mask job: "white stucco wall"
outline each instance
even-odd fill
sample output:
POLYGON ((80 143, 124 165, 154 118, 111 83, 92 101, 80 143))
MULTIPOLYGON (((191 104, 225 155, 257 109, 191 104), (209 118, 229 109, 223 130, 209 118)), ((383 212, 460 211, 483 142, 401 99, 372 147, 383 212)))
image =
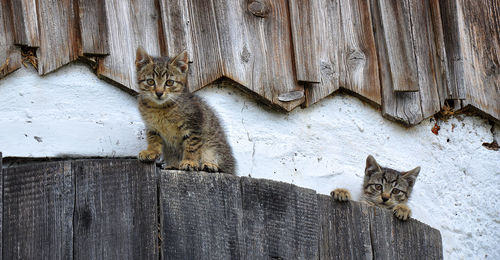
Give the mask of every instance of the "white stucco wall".
MULTIPOLYGON (((431 132, 433 122, 427 120, 416 126, 407 128, 383 118, 378 110, 353 97, 337 94, 306 109, 298 108, 288 114, 272 111, 236 89, 209 87, 198 92, 220 115, 226 127, 238 164, 238 175, 279 180, 314 189, 325 195, 338 186, 349 188, 357 200, 360 193, 366 155, 372 154, 381 165, 407 171, 417 166, 422 166, 410 203, 415 218, 441 230, 445 259, 500 259, 500 151, 490 151, 481 146, 483 142, 500 141, 500 126, 496 124, 494 132, 487 120, 474 116, 459 116, 440 123, 441 127, 438 137, 431 132)), ((0 81, 0 149, 4 156, 29 156, 38 157, 67 155, 90 156, 134 156, 146 146, 142 123, 133 97, 119 89, 100 80, 84 65, 72 64, 44 77, 39 77, 33 70, 23 68, 0 81)))

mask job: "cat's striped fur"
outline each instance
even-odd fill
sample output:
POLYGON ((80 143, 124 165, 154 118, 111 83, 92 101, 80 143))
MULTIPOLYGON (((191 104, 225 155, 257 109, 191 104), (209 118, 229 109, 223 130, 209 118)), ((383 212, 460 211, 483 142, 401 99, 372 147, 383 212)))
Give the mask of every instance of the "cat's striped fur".
POLYGON ((166 168, 170 168, 186 170, 201 170, 234 174, 235 168, 235 160, 220 121, 214 112, 202 99, 188 91, 187 84, 188 57, 186 50, 174 58, 164 57, 153 57, 147 54, 145 50, 139 47, 136 54, 137 79, 140 91, 138 98, 139 110, 146 125, 148 148, 139 153, 138 158, 142 161, 156 161, 162 153, 166 168))

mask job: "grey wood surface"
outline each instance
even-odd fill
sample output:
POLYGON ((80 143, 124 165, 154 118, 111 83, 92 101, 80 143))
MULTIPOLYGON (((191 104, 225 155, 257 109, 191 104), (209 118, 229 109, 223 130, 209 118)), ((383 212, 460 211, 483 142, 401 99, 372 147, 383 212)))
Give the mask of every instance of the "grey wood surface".
POLYGON ((3 192, 2 251, 3 259, 73 259, 73 227, 74 193, 73 178, 70 162, 59 161, 61 162, 50 162, 2 169, 3 192))
POLYGON ((393 85, 393 91, 419 91, 416 59, 414 41, 412 19, 419 19, 412 15, 410 6, 412 1, 408 0, 393 1, 388 0, 375 1, 379 4, 382 26, 382 30, 384 41, 388 55, 389 67, 393 85))
POLYGON ((7 167, 1 171, 3 200, 0 200, 3 259, 153 259, 157 258, 170 259, 442 259, 442 247, 440 232, 413 219, 405 222, 397 220, 389 210, 375 208, 359 202, 340 203, 325 195, 319 195, 314 191, 286 183, 217 173, 174 171, 160 171, 152 164, 143 164, 134 159, 88 159, 72 161, 39 162, 7 167))
POLYGON ((75 60, 82 55, 80 31, 79 27, 78 10, 76 2, 72 0, 47 0, 43 1, 37 1, 37 8, 40 46, 37 51, 38 65, 38 71, 41 76, 53 71, 66 64, 75 60))
POLYGON ((463 100, 463 106, 470 105, 482 111, 489 116, 498 120, 500 115, 500 33, 498 29, 500 22, 499 8, 500 0, 483 1, 459 0, 454 1, 448 0, 441 0, 440 2, 447 56, 447 60, 451 76, 450 91, 453 99, 463 100))
POLYGON ((0 79, 6 75, 18 69, 21 65, 21 60, 20 53, 14 45, 14 36, 11 7, 7 1, 1 1, 0 4, 0 69, 0 79))
POLYGON ((38 21, 37 0, 8 0, 6 1, 2 1, 3 3, 10 2, 11 6, 12 16, 14 27, 14 39, 16 44, 29 46, 34 47, 39 47, 40 43, 38 21))
POLYGON ((355 202, 351 202, 343 203, 334 201, 330 196, 318 195, 318 199, 320 222, 319 259, 373 259, 373 254, 370 231, 369 210, 367 206, 361 203, 355 202))
POLYGON ((0 152, 0 258, 4 259, 3 258, 3 251, 2 247, 3 243, 2 235, 3 231, 3 163, 2 152, 0 152))
POLYGON ((243 219, 241 197, 241 186, 238 177, 224 174, 194 173, 179 171, 162 171, 160 178, 160 203, 161 243, 162 259, 245 259, 244 254, 243 219))
POLYGON ((471 106, 493 119, 500 120, 500 42, 497 27, 499 1, 447 0, 398 1, 352 0, 331 1, 261 0, 168 0, 164 1, 72 0, 6 0, 1 2, 0 27, 5 34, 0 35, 0 78, 20 67, 19 49, 11 43, 32 47, 38 59, 39 74, 46 74, 80 57, 89 63, 100 77, 134 93, 136 89, 134 56, 137 47, 142 46, 153 55, 174 55, 185 49, 189 52, 190 67, 188 80, 190 90, 195 91, 220 79, 230 80, 240 88, 256 97, 265 104, 281 110, 289 111, 300 105, 307 108, 341 88, 382 108, 382 113, 385 117, 410 125, 414 125, 442 110, 446 104, 458 108, 471 106))
POLYGON ((81 160, 73 162, 76 195, 74 205, 75 209, 74 254, 75 259, 158 259, 157 195, 156 168, 151 164, 143 164, 134 159, 124 160, 111 160, 81 160))
POLYGON ((313 190, 301 188, 291 184, 261 179, 241 177, 241 188, 243 212, 243 224, 247 259, 261 259, 265 258, 276 259, 318 259, 319 218, 316 194, 313 190))
POLYGON ((109 54, 107 23, 105 5, 105 0, 78 0, 79 16, 79 24, 81 33, 82 49, 84 55, 104 55, 109 54))
POLYGON ((340 52, 340 86, 368 100, 377 105, 381 105, 381 90, 379 76, 379 69, 377 53, 372 27, 372 16, 369 0, 345 0, 341 2, 340 7, 342 30, 342 40, 340 52))
MULTIPOLYGON (((288 2, 284 0, 268 1, 270 0, 252 1, 240 0, 234 1, 212 0, 214 8, 212 17, 204 23, 214 23, 217 31, 218 43, 212 47, 220 49, 221 69, 222 75, 238 83, 248 90, 267 104, 277 108, 289 111, 303 103, 304 98, 291 101, 280 101, 279 96, 294 91, 304 91, 304 87, 296 80, 293 56, 293 49, 288 2), (255 15, 249 10, 251 3, 261 2, 268 10, 264 16, 255 15)), ((200 37, 198 31, 194 31, 193 37, 200 37)), ((200 12, 192 12, 191 19, 198 19, 193 15, 200 12)), ((199 4, 198 10, 204 8, 205 4, 199 4)), ((198 60, 205 57, 197 55, 198 60)), ((204 55, 201 51, 196 53, 204 55)))
POLYGON ((142 46, 149 54, 156 56, 162 55, 160 46, 163 42, 160 38, 160 31, 159 26, 161 26, 160 10, 157 8, 155 0, 131 0, 129 1, 117 0, 104 1, 105 5, 108 36, 108 43, 110 55, 100 59, 97 70, 97 74, 101 77, 132 90, 137 91, 136 77, 135 56, 136 50, 138 46, 142 46))
POLYGON ((317 33, 319 33, 318 26, 319 21, 317 14, 319 6, 319 1, 312 1, 291 0, 287 1, 289 5, 291 33, 293 42, 293 47, 295 63, 296 77, 297 81, 307 82, 320 83, 320 73, 319 66, 318 46, 319 41, 314 40, 318 38, 317 33))

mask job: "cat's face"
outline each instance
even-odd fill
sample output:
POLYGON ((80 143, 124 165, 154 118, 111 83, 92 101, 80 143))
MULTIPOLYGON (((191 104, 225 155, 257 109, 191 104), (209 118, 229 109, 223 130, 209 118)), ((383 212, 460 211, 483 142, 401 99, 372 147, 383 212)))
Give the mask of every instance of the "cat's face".
POLYGON ((185 50, 174 58, 162 57, 152 57, 147 54, 145 50, 139 47, 136 53, 136 62, 138 84, 141 96, 158 104, 164 103, 167 101, 174 101, 176 96, 187 90, 186 89, 188 60, 187 52, 185 50))
POLYGON ((391 169, 382 167, 378 165, 374 158, 370 155, 367 159, 366 164, 363 191, 363 197, 365 201, 373 205, 391 209, 396 205, 402 203, 406 203, 409 197, 416 179, 420 170, 420 166, 408 172, 401 172, 391 169))

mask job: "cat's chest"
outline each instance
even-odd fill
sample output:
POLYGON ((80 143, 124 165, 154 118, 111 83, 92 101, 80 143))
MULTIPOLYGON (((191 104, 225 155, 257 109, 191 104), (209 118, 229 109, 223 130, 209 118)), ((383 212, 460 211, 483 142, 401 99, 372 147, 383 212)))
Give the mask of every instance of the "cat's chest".
POLYGON ((159 109, 143 107, 140 107, 140 111, 144 121, 149 129, 153 130, 161 135, 165 139, 171 143, 178 142, 182 136, 180 126, 183 125, 183 118, 177 110, 173 109, 159 109))

